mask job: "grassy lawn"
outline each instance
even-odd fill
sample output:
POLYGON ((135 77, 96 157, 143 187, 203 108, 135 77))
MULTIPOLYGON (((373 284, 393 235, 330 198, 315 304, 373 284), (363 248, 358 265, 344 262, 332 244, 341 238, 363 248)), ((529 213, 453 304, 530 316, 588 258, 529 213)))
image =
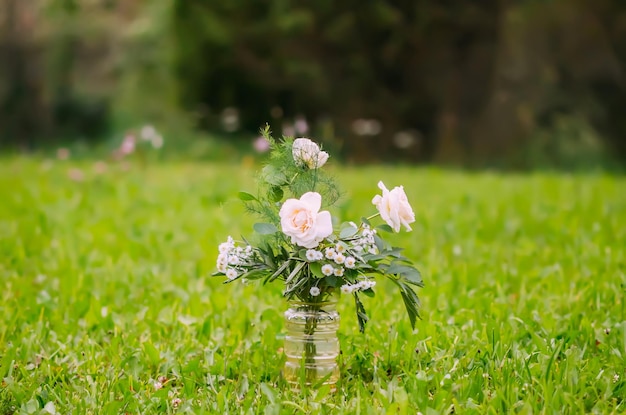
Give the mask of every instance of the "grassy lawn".
POLYGON ((343 220, 353 220, 373 212, 370 201, 381 178, 389 187, 403 184, 416 213, 415 231, 391 236, 388 241, 405 247, 422 272, 427 288, 418 291, 424 306, 416 330, 411 329, 398 293, 392 284, 380 280, 376 297, 363 300, 371 318, 365 334, 359 333, 351 299, 340 299, 341 380, 335 392, 326 387, 298 392, 290 390, 281 379, 284 303, 280 286, 226 285, 213 276, 218 244, 229 236, 251 235, 254 218, 246 216, 236 196, 238 190, 254 190, 254 167, 211 164, 166 164, 111 166, 103 173, 90 162, 64 162, 24 158, 0 160, 0 346, 0 414, 286 413, 379 414, 494 413, 617 413, 626 411, 626 178, 601 175, 468 173, 403 167, 346 168, 334 171, 346 193, 334 215, 343 220))

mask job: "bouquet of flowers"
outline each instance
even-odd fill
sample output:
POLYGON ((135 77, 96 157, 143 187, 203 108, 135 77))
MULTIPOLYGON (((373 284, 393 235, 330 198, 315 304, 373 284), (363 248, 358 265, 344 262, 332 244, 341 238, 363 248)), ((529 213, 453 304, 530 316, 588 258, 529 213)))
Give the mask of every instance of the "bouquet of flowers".
POLYGON ((398 287, 413 328, 419 313, 419 300, 413 288, 423 286, 420 274, 409 259, 403 256, 401 248, 393 247, 382 238, 381 232, 399 232, 402 226, 410 232, 414 214, 403 188, 398 186, 389 191, 381 181, 377 184, 383 194, 374 195, 372 202, 378 212, 357 222, 347 222, 334 229, 331 214, 327 209, 339 199, 340 193, 334 180, 322 170, 330 155, 307 138, 273 140, 267 127, 261 132, 271 145, 270 159, 261 172, 257 195, 240 191, 239 196, 249 211, 263 219, 252 227, 257 234, 252 243, 245 239, 237 242, 231 237, 219 246, 216 275, 226 276, 228 283, 238 280, 250 281, 257 280, 267 283, 278 280, 284 283, 284 296, 288 299, 296 299, 305 303, 322 303, 335 293, 349 294, 354 298, 360 331, 364 331, 368 317, 359 295, 373 296, 377 277, 387 278, 398 287), (385 223, 375 227, 370 221, 379 216, 385 223))

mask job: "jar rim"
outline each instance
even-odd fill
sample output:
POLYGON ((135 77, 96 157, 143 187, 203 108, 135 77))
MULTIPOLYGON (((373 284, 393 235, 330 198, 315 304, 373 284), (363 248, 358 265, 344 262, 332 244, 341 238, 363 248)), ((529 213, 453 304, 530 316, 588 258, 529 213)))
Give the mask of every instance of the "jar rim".
POLYGON ((338 303, 338 299, 334 296, 332 296, 324 301, 321 301, 315 302, 300 300, 302 299, 296 299, 288 300, 288 304, 290 305, 301 306, 313 306, 318 307, 322 306, 335 305, 338 303))

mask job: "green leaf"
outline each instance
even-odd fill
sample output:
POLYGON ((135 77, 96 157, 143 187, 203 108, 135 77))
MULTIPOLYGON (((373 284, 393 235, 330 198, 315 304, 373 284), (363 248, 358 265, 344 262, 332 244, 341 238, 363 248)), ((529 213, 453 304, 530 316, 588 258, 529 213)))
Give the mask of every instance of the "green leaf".
POLYGON ((401 287, 401 294, 411 325, 414 330, 415 327, 416 319, 419 318, 419 306, 420 308, 419 300, 417 296, 413 290, 406 284, 400 283, 401 287))
POLYGON ((359 330, 362 334, 365 330, 365 326, 368 320, 369 320, 364 307, 358 296, 359 295, 355 292, 353 295, 355 299, 355 305, 357 316, 359 326, 359 330))
POLYGON ((270 282, 274 280, 280 276, 284 270, 288 268, 290 266, 291 262, 290 260, 282 263, 280 267, 270 276, 269 277, 266 282, 270 282))
POLYGON ((286 297, 290 297, 303 285, 307 282, 307 278, 301 278, 292 286, 286 290, 284 294, 286 297))
POLYGON ((285 284, 289 284, 294 277, 298 274, 307 263, 305 262, 298 262, 298 263, 294 268, 285 281, 285 284))
POLYGON ((276 233, 278 230, 275 225, 268 223, 256 223, 253 225, 253 229, 258 233, 262 235, 267 235, 276 233))
POLYGON ((423 286, 421 275, 417 269, 411 266, 395 262, 394 262, 386 269, 386 273, 396 275, 401 275, 407 282, 417 286, 423 286))
POLYGON ((256 197, 249 193, 242 191, 241 190, 238 194, 239 199, 243 201, 256 201, 257 199, 256 197))
POLYGON ((363 294, 369 297, 373 297, 375 296, 375 292, 370 288, 367 289, 360 292, 364 293, 363 294))
POLYGON ((326 276, 322 273, 321 269, 322 265, 320 262, 312 262, 314 263, 310 263, 310 267, 309 268, 311 272, 315 277, 319 278, 323 278, 326 276))
POLYGON ((371 227, 371 225, 369 221, 366 217, 362 217, 361 220, 362 223, 367 225, 371 227))
POLYGON ((262 169, 262 173, 264 180, 269 184, 275 186, 282 186, 287 184, 287 178, 284 173, 283 173, 274 166, 272 165, 268 165, 262 169))
POLYGON ((280 187, 276 186, 272 186, 270 190, 270 197, 271 201, 276 202, 277 202, 281 201, 284 195, 283 191, 280 187))
POLYGON ((374 237, 375 243, 380 253, 384 253, 384 251, 388 250, 389 246, 380 236, 376 234, 374 237))
POLYGON ((386 232, 391 233, 393 233, 393 229, 387 224, 384 224, 377 226, 376 229, 386 232))
POLYGON ((249 271, 243 275, 243 278, 245 278, 248 280, 255 280, 263 278, 267 276, 268 274, 268 270, 264 269, 256 269, 249 271))
POLYGON ((331 276, 325 276, 325 281, 326 285, 332 287, 336 287, 338 286, 340 281, 339 278, 334 275, 329 275, 331 276))
POLYGON ((392 247, 394 248, 385 251, 385 254, 398 258, 401 257, 400 253, 405 249, 397 247, 392 247))
POLYGON ((144 347, 144 351, 146 354, 151 364, 155 365, 159 364, 160 360, 161 360, 159 351, 156 348, 153 344, 149 342, 145 342, 143 345, 144 347))
POLYGON ((355 227, 349 224, 346 225, 348 226, 342 226, 341 230, 340 231, 339 238, 342 239, 349 238, 353 236, 357 233, 358 229, 355 227))
POLYGON ((274 404, 276 400, 275 394, 274 393, 266 383, 260 383, 260 388, 262 392, 270 402, 270 403, 274 404))

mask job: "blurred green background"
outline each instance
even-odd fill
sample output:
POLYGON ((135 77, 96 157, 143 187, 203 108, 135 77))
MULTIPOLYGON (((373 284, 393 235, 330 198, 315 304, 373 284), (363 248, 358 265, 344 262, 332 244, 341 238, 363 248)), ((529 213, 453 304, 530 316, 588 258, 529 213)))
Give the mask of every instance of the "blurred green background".
POLYGON ((428 0, 395 1, 181 0, 0 0, 0 143, 4 151, 44 151, 63 146, 77 147, 87 153, 95 148, 112 149, 130 133, 152 124, 165 137, 167 153, 199 158, 222 157, 226 147, 234 156, 250 150, 260 127, 268 122, 276 134, 312 136, 349 162, 399 161, 409 163, 433 163, 466 167, 541 168, 623 168, 626 160, 626 1, 620 0, 486 0, 481 2, 428 0))

